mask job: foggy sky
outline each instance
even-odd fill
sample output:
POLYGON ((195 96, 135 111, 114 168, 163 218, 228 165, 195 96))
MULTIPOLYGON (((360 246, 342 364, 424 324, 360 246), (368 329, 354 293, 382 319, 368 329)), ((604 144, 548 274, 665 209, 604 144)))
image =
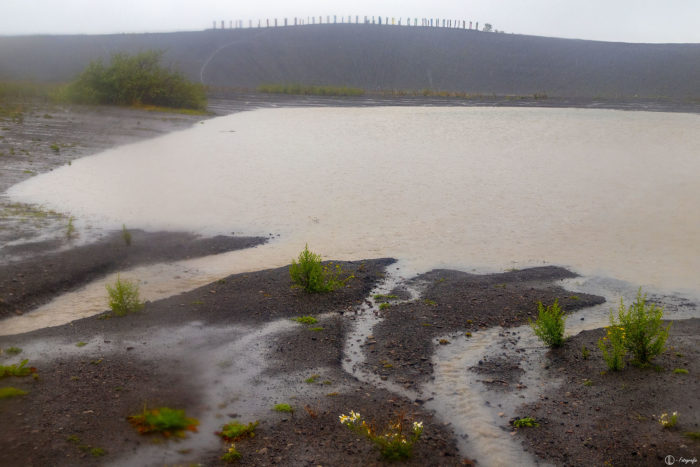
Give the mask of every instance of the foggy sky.
POLYGON ((230 20, 254 20, 270 18, 321 16, 333 15, 344 16, 425 17, 479 21, 481 25, 488 22, 496 29, 514 33, 557 37, 630 42, 687 42, 700 43, 700 0, 433 0, 294 0, 24 0, 0 0, 0 35, 51 34, 90 34, 200 30, 212 27, 212 21, 225 21, 227 28, 230 20))

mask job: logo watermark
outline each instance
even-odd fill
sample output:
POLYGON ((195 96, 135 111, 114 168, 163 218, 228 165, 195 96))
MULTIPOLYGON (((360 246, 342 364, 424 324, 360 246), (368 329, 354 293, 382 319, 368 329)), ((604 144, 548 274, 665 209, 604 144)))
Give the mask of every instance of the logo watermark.
POLYGON ((665 464, 670 466, 676 464, 689 465, 693 465, 697 463, 697 458, 693 457, 694 458, 685 458, 683 457, 677 458, 671 455, 667 455, 664 459, 665 464))

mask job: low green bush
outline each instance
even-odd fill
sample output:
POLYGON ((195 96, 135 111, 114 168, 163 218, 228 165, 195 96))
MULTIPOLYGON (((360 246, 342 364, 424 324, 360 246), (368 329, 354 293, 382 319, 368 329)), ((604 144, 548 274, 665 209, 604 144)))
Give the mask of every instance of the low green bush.
POLYGON ((25 359, 18 364, 6 365, 0 365, 0 378, 12 376, 27 376, 32 373, 36 373, 36 368, 32 367, 27 367, 28 359, 25 359))
POLYGON ((99 60, 91 62, 76 81, 67 86, 63 92, 64 99, 72 102, 88 104, 127 105, 131 106, 150 105, 172 108, 180 108, 201 110, 206 109, 207 102, 204 86, 188 81, 182 74, 160 66, 164 52, 151 50, 139 53, 132 56, 122 53, 113 54, 110 65, 106 66, 99 60))
POLYGON ((284 403, 279 403, 281 404, 276 404, 273 408, 274 411, 286 413, 293 413, 294 411, 293 407, 291 405, 284 403))
POLYGON ((0 399, 12 398, 13 397, 22 396, 28 394, 26 391, 12 387, 0 387, 0 399))
POLYGON ((597 342, 609 369, 616 370, 624 368, 627 352, 633 355, 632 363, 641 366, 647 366, 652 359, 663 352, 670 328, 670 324, 664 327, 662 323, 663 309, 647 303, 646 294, 642 295, 641 287, 633 304, 626 309, 623 299, 620 300, 617 319, 610 312, 610 326, 606 328, 607 334, 597 342))
POLYGON ((541 302, 538 302, 538 319, 534 322, 528 320, 537 337, 550 347, 557 347, 562 345, 564 341, 564 335, 565 323, 564 310, 560 308, 557 299, 553 304, 545 308, 541 302))
POLYGON ((142 434, 153 433, 160 433, 166 437, 173 436, 184 437, 185 430, 196 432, 199 421, 193 418, 187 417, 184 410, 173 409, 165 407, 154 409, 144 409, 142 413, 128 417, 129 422, 142 434))
POLYGON ((646 294, 642 295, 641 287, 633 304, 626 311, 622 299, 621 300, 618 315, 620 326, 624 328, 626 334, 625 345, 627 349, 634 357, 634 363, 641 365, 648 365, 653 358, 665 351, 665 343, 669 335, 670 324, 665 327, 662 324, 663 308, 659 308, 654 304, 647 304, 646 294))
POLYGON ((109 297, 109 306, 115 316, 123 316, 129 313, 138 311, 142 309, 144 305, 139 298, 139 289, 137 283, 126 280, 121 280, 118 274, 117 280, 113 286, 106 285, 109 297))
POLYGON ((233 421, 223 426, 220 432, 216 432, 223 440, 231 442, 247 437, 255 437, 255 430, 259 424, 259 421, 243 424, 237 421, 233 421))
POLYGON ((310 251, 307 244, 304 249, 300 254, 297 261, 293 260, 289 270, 291 278, 295 287, 301 288, 310 293, 323 293, 332 291, 345 285, 354 276, 350 275, 344 279, 340 279, 342 272, 341 266, 330 263, 327 265, 322 265, 321 260, 321 256, 310 251))

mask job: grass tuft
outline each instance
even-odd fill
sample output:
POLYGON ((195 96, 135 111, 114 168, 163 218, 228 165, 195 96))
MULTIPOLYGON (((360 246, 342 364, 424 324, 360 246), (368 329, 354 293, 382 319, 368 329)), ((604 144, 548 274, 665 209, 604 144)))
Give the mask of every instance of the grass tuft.
POLYGON ((146 409, 140 414, 129 416, 128 420, 137 430, 140 434, 159 433, 166 437, 174 436, 181 437, 185 437, 185 430, 189 431, 196 432, 199 421, 196 419, 187 417, 184 410, 173 409, 166 407, 154 409, 146 409))
POLYGON ((274 411, 285 413, 293 413, 294 411, 293 407, 291 405, 284 403, 279 403, 281 404, 276 404, 273 408, 274 411))
POLYGON ((215 433, 224 440, 230 442, 238 440, 245 437, 249 437, 251 438, 255 436, 255 430, 259 424, 259 421, 252 422, 247 424, 243 424, 237 421, 232 421, 222 427, 221 431, 215 433))
POLYGON ((12 387, 0 387, 0 399, 5 399, 14 397, 21 396, 28 394, 28 392, 23 390, 12 387))

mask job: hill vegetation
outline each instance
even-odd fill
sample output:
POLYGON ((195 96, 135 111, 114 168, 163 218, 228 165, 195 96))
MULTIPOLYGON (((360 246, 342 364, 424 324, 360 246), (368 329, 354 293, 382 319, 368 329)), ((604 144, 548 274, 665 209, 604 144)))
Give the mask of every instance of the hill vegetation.
POLYGON ((190 79, 208 86, 233 88, 252 91, 262 85, 299 83, 309 87, 342 87, 362 89, 369 93, 401 92, 458 93, 473 95, 546 95, 550 97, 593 98, 655 98, 700 99, 700 44, 633 44, 550 38, 459 29, 362 24, 319 24, 289 27, 251 28, 151 34, 126 34, 91 36, 42 36, 0 37, 0 80, 25 80, 67 82, 74 79, 91 61, 108 59, 113 52, 136 54, 144 50, 164 50, 161 60, 190 79))
POLYGON ((113 55, 109 66, 105 66, 100 59, 91 62, 75 82, 64 88, 65 96, 69 101, 90 104, 127 105, 150 105, 173 108, 181 108, 199 110, 206 110, 207 100, 203 86, 190 82, 180 73, 168 70, 159 64, 163 53, 159 51, 147 51, 131 56, 121 53, 113 55))

